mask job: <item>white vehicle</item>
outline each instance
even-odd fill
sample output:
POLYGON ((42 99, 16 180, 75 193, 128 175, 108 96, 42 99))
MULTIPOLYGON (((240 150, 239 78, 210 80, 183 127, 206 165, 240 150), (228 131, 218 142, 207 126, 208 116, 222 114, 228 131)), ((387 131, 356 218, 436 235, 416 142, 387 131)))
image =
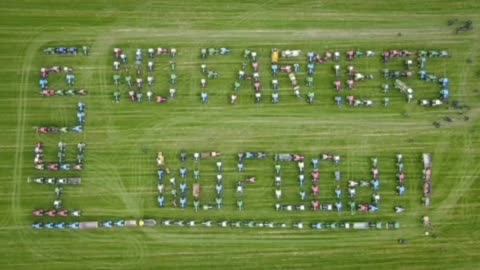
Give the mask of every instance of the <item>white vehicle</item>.
POLYGON ((425 107, 426 107, 430 106, 430 102, 427 100, 423 99, 419 101, 420 106, 425 107))
POLYGON ((304 223, 302 222, 297 222, 299 223, 294 223, 293 226, 298 229, 303 229, 304 227, 304 223))
POLYGON ((276 189, 275 191, 275 195, 277 200, 280 200, 282 196, 282 190, 280 189, 276 189))
POLYGON ((433 107, 437 107, 443 105, 443 102, 441 100, 437 99, 431 101, 431 106, 433 107))
POLYGON ((370 107, 374 106, 373 105, 373 101, 371 100, 364 100, 363 102, 365 106, 370 107))
POLYGON ((212 221, 206 221, 201 224, 207 227, 212 227, 212 221))
POLYGON ((400 90, 400 92, 404 93, 405 94, 409 94, 413 93, 413 89, 412 89, 406 85, 403 81, 397 79, 396 81, 395 79, 395 87, 400 90))
POLYGON ((224 227, 224 228, 229 226, 229 222, 227 221, 223 221, 219 223, 219 226, 224 227))
POLYGON ((282 58, 286 58, 299 57, 301 54, 301 50, 284 50, 286 51, 282 51, 281 54, 282 58))

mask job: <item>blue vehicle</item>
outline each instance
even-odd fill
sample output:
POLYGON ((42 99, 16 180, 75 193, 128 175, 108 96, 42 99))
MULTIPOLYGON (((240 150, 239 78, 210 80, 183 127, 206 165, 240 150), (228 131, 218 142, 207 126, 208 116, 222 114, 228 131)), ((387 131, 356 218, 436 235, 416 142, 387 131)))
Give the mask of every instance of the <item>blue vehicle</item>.
POLYGON ((77 119, 79 124, 83 126, 85 123, 85 116, 83 115, 77 115, 77 119))
POLYGON ((265 159, 267 158, 267 154, 264 152, 246 152, 242 153, 238 153, 239 161, 243 161, 245 159, 249 160, 256 159, 265 159))
POLYGON ((450 81, 448 78, 441 78, 439 81, 441 84, 443 88, 449 89, 450 81))
POLYGON ((225 48, 220 48, 219 53, 221 55, 230 55, 232 53, 231 49, 225 48))
POLYGON ((86 104, 81 102, 79 102, 78 105, 78 110, 81 112, 85 112, 86 108, 86 104))
POLYGON ((308 75, 311 76, 315 73, 315 65, 310 63, 310 64, 307 65, 308 71, 308 75))
POLYGON ((376 179, 372 181, 373 188, 376 192, 377 191, 380 189, 380 181, 377 179, 376 179))
POLYGON ((74 47, 69 48, 67 50, 67 54, 75 55, 78 54, 78 48, 74 47))
POLYGON ((182 194, 186 194, 187 189, 187 185, 186 182, 182 182, 181 184, 180 182, 180 189, 182 194))
POLYGON ((182 167, 181 169, 180 167, 180 171, 179 169, 182 178, 186 178, 188 173, 188 169, 184 167, 182 167))
POLYGON ((444 100, 447 100, 448 101, 450 97, 450 94, 448 89, 442 89, 440 92, 440 94, 442 95, 442 99, 444 100))
POLYGON ((203 104, 207 104, 208 102, 208 93, 204 92, 202 92, 201 95, 201 99, 203 104))
POLYGON ((165 171, 163 170, 158 170, 157 175, 158 173, 158 179, 159 181, 164 179, 165 173, 165 171))
MULTIPOLYGON (((277 76, 279 74, 280 70, 279 66, 274 64, 274 65, 271 66, 272 71, 274 76, 277 76)), ((275 85, 279 86, 277 85, 279 84, 274 84, 274 89, 277 90, 279 89, 277 88, 279 87, 275 87, 275 85)))
POLYGON ((70 171, 71 167, 70 164, 61 164, 60 166, 60 170, 63 171, 70 171))
POLYGON ((77 126, 76 126, 72 128, 72 131, 76 133, 81 133, 83 132, 83 128, 85 128, 81 125, 77 126))
POLYGON ((54 229, 55 228, 55 224, 53 223, 46 223, 44 227, 44 228, 49 229, 54 229))
POLYGON ((338 186, 336 190, 335 189, 336 196, 338 199, 342 197, 342 191, 338 186))
POLYGON ((338 107, 342 107, 343 105, 343 98, 340 96, 336 96, 335 99, 335 101, 338 107))
POLYGON ((74 85, 75 77, 76 76, 72 74, 68 74, 66 75, 67 85, 72 86, 74 85))
POLYGON ((278 92, 274 92, 273 94, 272 92, 272 103, 277 104, 279 103, 279 94, 278 92))
POLYGON ((187 206, 187 201, 186 197, 181 197, 180 200, 180 204, 182 209, 185 209, 187 206))
POLYGON ((106 221, 102 223, 102 226, 106 228, 112 228, 113 226, 113 222, 111 221, 106 221))
POLYGON ((66 223, 63 222, 55 224, 55 229, 65 229, 65 224, 66 223))
POLYGON ((312 225, 312 229, 317 230, 325 229, 324 228, 324 224, 322 223, 313 223, 312 225))
POLYGON ((36 223, 32 225, 32 228, 35 229, 43 229, 43 223, 36 223))
POLYGON ((157 199, 159 206, 160 207, 162 208, 165 207, 165 197, 163 195, 159 195, 157 199))
POLYGON ((67 48, 63 47, 57 47, 59 48, 55 48, 55 54, 66 55, 68 52, 67 48))
POLYGON ((78 222, 73 222, 75 223, 70 223, 65 226, 68 226, 66 227, 70 229, 74 229, 76 230, 80 229, 80 223, 78 222))
POLYGON ((314 52, 308 52, 307 55, 309 63, 313 63, 315 61, 316 55, 314 52))
POLYGON ((339 213, 340 212, 343 210, 343 205, 341 201, 335 203, 335 207, 339 213))
POLYGON ((371 212, 378 212, 379 211, 379 207, 378 207, 374 205, 370 205, 368 211, 371 212))
POLYGON ((314 170, 318 170, 319 168, 319 160, 318 158, 314 158, 313 160, 312 158, 312 162, 314 169, 314 170))
POLYGON ((124 220, 120 220, 116 222, 113 224, 117 227, 125 227, 125 221, 124 220))
POLYGON ((39 82, 40 85, 42 90, 46 90, 48 86, 48 81, 45 79, 41 79, 39 82))

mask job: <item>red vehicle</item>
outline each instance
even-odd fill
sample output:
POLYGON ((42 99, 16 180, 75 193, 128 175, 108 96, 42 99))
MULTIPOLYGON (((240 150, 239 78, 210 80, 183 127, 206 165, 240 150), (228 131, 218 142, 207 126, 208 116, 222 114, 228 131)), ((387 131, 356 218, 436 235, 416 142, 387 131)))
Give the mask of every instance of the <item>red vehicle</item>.
POLYGON ((319 185, 314 185, 313 187, 312 185, 312 190, 314 197, 318 197, 319 195, 320 189, 319 185))
POLYGON ((37 210, 33 212, 33 215, 36 217, 43 217, 45 214, 45 210, 41 209, 39 210, 37 210))
POLYGON ((55 217, 57 215, 57 211, 55 210, 51 210, 46 213, 46 214, 51 217, 55 217))
POLYGON ((312 201, 312 205, 313 211, 319 211, 320 209, 320 205, 319 201, 315 200, 316 201, 312 201))
POLYGON ((291 73, 292 71, 292 67, 290 66, 281 66, 281 71, 285 73, 291 73))
POLYGON ((67 210, 63 210, 59 212, 58 211, 58 215, 62 217, 68 217, 69 215, 69 211, 67 210))
POLYGON ((34 162, 37 166, 38 164, 42 164, 44 163, 43 154, 36 154, 34 160, 34 162))
POLYGON ((362 212, 368 212, 369 210, 369 205, 359 205, 359 211, 362 212))
POLYGON ((42 153, 43 151, 43 143, 39 142, 36 144, 35 151, 35 153, 42 153))
POLYGON ((342 82, 339 80, 338 79, 335 83, 335 87, 337 92, 340 92, 342 89, 342 82))
POLYGON ((256 92, 260 92, 261 90, 261 84, 259 82, 255 82, 257 83, 254 83, 254 87, 256 92))
POLYGON ((256 178, 254 177, 249 178, 245 179, 246 182, 251 183, 256 183, 256 178))
POLYGON ((400 173, 399 175, 398 173, 398 177, 399 181, 401 184, 405 184, 406 180, 406 177, 404 173, 400 173))
POLYGON ((53 171, 58 171, 60 166, 58 165, 60 164, 58 164, 54 163, 56 164, 51 164, 47 166, 47 169, 53 171))
POLYGON ((320 55, 316 55, 315 58, 318 63, 319 64, 323 64, 325 61, 320 55))
POLYGON ((372 175, 374 179, 379 179, 380 177, 378 168, 374 168, 373 170, 372 168, 372 175))
POLYGON ((354 51, 349 51, 347 52, 348 58, 349 61, 353 61, 354 60, 356 56, 356 52, 354 51))
POLYGON ((42 90, 41 94, 43 95, 41 96, 48 97, 55 96, 55 91, 53 90, 42 90))
POLYGON ((347 96, 347 98, 349 105, 353 106, 354 105, 356 100, 354 96, 347 96))
POLYGON ((399 57, 401 54, 401 52, 396 50, 394 50, 390 51, 391 58, 392 57, 399 57))
POLYGON ((59 66, 54 66, 50 68, 49 67, 48 72, 52 72, 57 73, 61 72, 61 70, 59 66))
POLYGON ((354 80, 349 80, 347 81, 348 87, 349 90, 353 90, 354 88, 354 84, 355 86, 354 80))
POLYGON ((81 89, 77 91, 78 95, 84 96, 88 94, 88 91, 84 89, 81 89))
POLYGON ((37 132, 41 134, 51 134, 62 133, 66 133, 68 131, 66 127, 60 127, 62 128, 54 127, 41 127, 37 129, 37 132))
POLYGON ((389 62, 391 56, 390 55, 390 51, 389 53, 388 51, 384 53, 384 61, 385 63, 389 62))
POLYGON ((167 103, 167 98, 165 97, 158 96, 156 99, 156 103, 161 103, 159 104, 163 103, 167 103))
POLYGON ((118 48, 114 48, 114 52, 115 58, 120 59, 120 55, 122 54, 122 49, 118 48))
POLYGON ((404 57, 409 57, 413 55, 413 52, 404 50, 401 52, 401 56, 404 57))
POLYGON ((325 55, 325 60, 327 61, 331 61, 333 58, 333 54, 330 52, 326 52, 325 55))
POLYGON ((75 165, 74 165, 73 169, 78 171, 82 171, 83 169, 83 164, 77 164, 75 165))
POLYGON ((135 92, 131 90, 130 92, 129 90, 129 97, 132 102, 135 102, 136 100, 136 94, 135 92))
POLYGON ((304 156, 296 154, 294 156, 293 154, 293 159, 295 162, 302 161, 304 160, 304 156))
POLYGON ((259 71, 259 66, 258 62, 254 62, 253 64, 252 62, 252 67, 256 73, 257 72, 259 71))
POLYGON ((165 55, 170 54, 170 50, 169 49, 161 48, 157 48, 157 55, 165 55))

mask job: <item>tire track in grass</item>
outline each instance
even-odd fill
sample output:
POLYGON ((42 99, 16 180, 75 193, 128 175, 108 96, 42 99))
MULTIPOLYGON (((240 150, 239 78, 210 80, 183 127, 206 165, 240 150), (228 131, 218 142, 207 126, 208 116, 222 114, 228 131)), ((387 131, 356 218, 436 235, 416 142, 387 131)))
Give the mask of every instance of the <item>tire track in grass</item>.
POLYGON ((468 157, 475 157, 475 149, 473 145, 471 137, 467 134, 465 134, 463 140, 465 144, 460 156, 464 156, 463 162, 458 162, 458 165, 453 168, 459 168, 453 171, 464 172, 457 178, 459 179, 458 183, 454 186, 446 198, 439 204, 437 209, 432 213, 433 221, 436 223, 440 223, 447 218, 452 217, 447 214, 454 209, 454 207, 469 189, 480 174, 480 166, 475 164, 475 160, 468 157))
MULTIPOLYGON (((27 100, 26 100, 29 78, 29 74, 32 69, 36 69, 32 65, 32 61, 35 57, 34 55, 42 44, 42 40, 47 40, 47 38, 38 36, 34 38, 27 48, 23 63, 21 85, 19 93, 18 107, 17 138, 17 143, 18 147, 15 155, 14 178, 14 190, 12 193, 12 215, 14 218, 14 223, 21 227, 19 217, 15 214, 21 210, 20 202, 21 194, 21 187, 20 182, 22 179, 22 172, 19 165, 23 164, 23 155, 25 127, 26 109, 27 100)), ((26 246, 32 255, 43 260, 54 259, 55 255, 45 249, 45 247, 33 239, 32 238, 36 234, 28 229, 19 229, 21 242, 26 246)), ((61 113, 64 115, 54 117, 55 120, 59 120, 63 123, 68 123, 71 116, 65 113, 61 113)), ((59 138, 46 138, 44 138, 53 145, 55 145, 59 138)), ((62 111, 69 110, 63 106, 59 108, 62 111)), ((40 30, 49 26, 44 26, 39 28, 40 30)), ((81 135, 85 138, 85 133, 81 135)), ((64 136, 60 137, 62 140, 64 136)))
MULTIPOLYGON (((468 73, 470 70, 471 64, 468 64, 465 60, 464 63, 462 66, 462 78, 460 90, 461 92, 461 96, 464 97, 466 96, 466 90, 468 73)), ((468 55, 470 55, 469 59, 476 59, 478 52, 479 45, 478 42, 472 42, 472 47, 468 55)), ((480 34, 476 34, 477 38, 476 39, 477 41, 480 37, 480 34)), ((458 61, 464 60, 465 59, 459 59, 458 61)))
MULTIPOLYGON (((67 102, 60 100, 53 101, 53 99, 49 104, 55 106, 54 110, 52 111, 56 114, 50 116, 52 123, 58 123, 62 126, 72 126, 72 120, 75 116, 74 111, 76 111, 76 102, 67 102)), ((56 255, 46 250, 44 245, 40 242, 36 241, 36 232, 30 232, 28 239, 30 242, 26 244, 29 248, 30 252, 34 257, 39 258, 43 260, 56 260, 56 255)), ((56 145, 59 141, 66 141, 71 147, 77 144, 71 140, 79 141, 77 134, 74 138, 68 134, 62 134, 53 137, 49 136, 43 136, 37 135, 38 140, 44 142, 51 147, 48 148, 54 149, 56 145)), ((69 37, 65 37, 65 43, 71 42, 69 37)), ((50 39, 43 37, 46 43, 48 43, 50 39)), ((84 137, 84 134, 81 134, 82 138, 84 137)), ((55 37, 55 33, 51 35, 55 37)))
MULTIPOLYGON (((118 198, 128 210, 127 215, 131 215, 132 210, 131 205, 135 205, 130 200, 126 200, 125 196, 128 192, 123 182, 122 175, 123 172, 118 170, 119 166, 113 158, 103 159, 94 157, 89 159, 89 171, 95 172, 94 178, 86 177, 86 181, 92 181, 87 184, 96 190, 101 190, 106 194, 102 198, 101 204, 114 205, 118 204, 118 198), (118 194, 112 197, 111 193, 118 194)), ((98 86, 96 90, 100 99, 95 101, 99 107, 108 107, 113 105, 107 99, 107 85, 105 64, 109 55, 109 50, 115 42, 115 38, 112 38, 111 31, 105 31, 107 32, 98 36, 91 48, 93 52, 97 52, 98 56, 94 60, 92 64, 100 67, 95 74, 91 72, 87 74, 86 79, 90 82, 94 81, 98 82, 98 86)), ((117 232, 122 234, 121 238, 126 247, 123 253, 121 263, 125 265, 128 260, 128 264, 134 266, 142 263, 145 252, 145 248, 138 235, 125 232, 117 232)), ((104 126, 108 129, 104 132, 111 133, 107 130, 114 124, 112 117, 107 117, 104 126)), ((90 235, 81 235, 80 238, 88 240, 96 240, 90 235)), ((101 148, 95 148, 88 151, 101 151, 101 148)), ((102 215, 111 215, 105 211, 101 211, 102 215)), ((118 242, 118 237, 113 237, 112 241, 118 242)), ((118 218, 123 218, 126 213, 122 213, 118 218)), ((86 138, 90 133, 86 128, 86 138)), ((138 207, 132 211, 138 213, 138 207)), ((90 110, 95 114, 95 109, 90 110)))
MULTIPOLYGON (((118 170, 118 167, 111 163, 111 161, 100 158, 91 157, 88 161, 92 164, 88 166, 90 171, 95 173, 94 177, 90 177, 87 173, 86 178, 90 181, 85 184, 91 187, 92 190, 97 190, 99 194, 104 195, 100 202, 102 204, 111 205, 115 205, 119 202, 114 199, 117 189, 114 185, 117 183, 122 181, 120 174, 118 170)), ((104 215, 104 210, 100 212, 104 215)), ((88 213, 88 209, 84 212, 88 213)), ((98 206, 101 208, 101 205, 98 206)))
MULTIPOLYGON (((462 176, 458 177, 459 181, 452 189, 444 200, 432 214, 434 222, 439 224, 449 216, 449 211, 453 211, 455 206, 473 184, 475 180, 480 174, 480 166, 475 166, 475 163, 465 159, 458 167, 462 166, 462 168, 454 171, 463 172, 462 176), (466 173, 473 169, 473 173, 469 174, 466 173)), ((466 96, 467 80, 470 69, 470 65, 465 62, 462 66, 462 80, 460 84, 460 91, 459 96, 464 97, 466 96)), ((463 141, 465 145, 461 156, 465 157, 474 156, 472 141, 470 135, 469 137, 466 129, 465 129, 463 141)), ((472 47, 468 54, 470 59, 475 59, 477 54, 478 43, 474 42, 472 47)), ((457 61, 461 61, 464 59, 460 59, 457 61)))
MULTIPOLYGON (((90 161, 94 168, 103 168, 91 170, 96 172, 95 178, 98 178, 98 172, 106 172, 108 177, 103 179, 108 179, 108 182, 99 182, 96 188, 101 187, 110 193, 113 192, 120 195, 114 198, 120 199, 128 210, 128 215, 132 215, 135 217, 139 217, 141 210, 136 197, 140 195, 129 195, 128 191, 122 178, 124 171, 118 169, 118 165, 113 157, 106 160, 94 159, 90 161)), ((108 53, 117 40, 111 28, 100 34, 92 46, 92 51, 98 52, 98 56, 95 60, 94 65, 100 67, 95 77, 90 73, 86 76, 89 81, 96 80, 98 83, 98 95, 101 99, 100 101, 96 100, 99 106, 106 107, 112 106, 112 103, 107 99, 108 95, 108 82, 106 78, 106 71, 105 64, 110 54, 108 53)), ((117 263, 128 264, 135 267, 143 262, 145 255, 145 247, 138 234, 134 234, 121 231, 123 240, 126 246, 123 253, 122 260, 117 263)), ((108 117, 103 126, 107 128, 106 132, 110 134, 109 129, 114 125, 114 117, 108 117)), ((119 202, 107 194, 104 198, 109 204, 119 202)), ((145 6, 149 6, 151 1, 139 6, 134 10, 138 10, 145 6)), ((129 162, 132 166, 138 166, 141 161, 129 162)), ((129 165, 126 170, 134 171, 129 165)), ((117 242, 118 238, 112 238, 112 241, 117 242)), ((141 176, 135 182, 141 182, 141 176)), ((88 138, 88 128, 86 134, 88 138)), ((94 108, 92 113, 95 114, 94 108)), ((139 176, 139 173, 134 174, 139 176)))
MULTIPOLYGON (((18 243, 31 253, 34 256, 44 259, 54 257, 47 252, 43 252, 44 248, 40 246, 40 243, 31 238, 36 235, 27 224, 25 227, 21 220, 23 215, 21 214, 22 210, 21 201, 23 179, 23 170, 25 142, 25 133, 28 129, 25 128, 27 115, 28 98, 28 94, 30 79, 30 74, 32 70, 37 70, 32 65, 39 48, 44 44, 43 36, 39 35, 35 36, 30 36, 25 39, 26 48, 25 49, 25 55, 22 62, 20 80, 17 103, 17 120, 16 135, 15 139, 16 143, 16 148, 14 158, 13 175, 12 179, 13 185, 11 195, 11 216, 13 223, 17 228, 16 232, 19 239, 18 243)), ((50 25, 43 25, 38 27, 36 33, 42 33, 42 29, 47 29, 50 25)))
MULTIPOLYGON (((122 265, 129 264, 133 268, 138 266, 143 265, 146 251, 145 250, 145 244, 142 238, 142 234, 127 232, 120 232, 125 236, 125 246, 127 246, 124 251, 124 257, 123 255, 124 260, 122 260, 122 265)), ((138 230, 135 227, 134 230, 138 230)), ((116 240, 113 242, 117 242, 116 240)))
POLYGON ((138 175, 138 168, 137 159, 133 158, 128 160, 128 166, 125 167, 129 173, 128 173, 126 177, 120 177, 113 187, 112 184, 112 190, 116 191, 120 200, 122 201, 127 211, 125 215, 131 216, 136 218, 139 217, 140 211, 139 206, 137 202, 137 194, 130 194, 128 187, 127 188, 126 183, 130 180, 132 184, 136 185, 136 179, 135 179, 138 175), (127 180, 126 178, 130 178, 127 180))
MULTIPOLYGON (((417 150, 409 152, 410 156, 405 156, 405 170, 407 177, 407 193, 406 204, 412 209, 408 211, 408 217, 411 218, 418 219, 420 216, 419 212, 424 212, 424 206, 420 202, 420 196, 422 189, 417 187, 419 186, 418 182, 423 180, 422 179, 421 171, 417 172, 416 170, 414 173, 414 168, 417 168, 417 164, 420 164, 421 160, 420 154, 417 150)), ((395 179, 395 183, 399 183, 397 179, 395 179)))
MULTIPOLYGON (((96 90, 101 101, 95 99, 95 102, 99 102, 99 105, 107 107, 112 106, 108 101, 104 100, 106 97, 106 87, 107 83, 104 65, 109 54, 108 53, 109 49, 115 41, 115 39, 110 38, 109 30, 105 30, 105 33, 99 33, 91 47, 93 54, 97 56, 91 59, 91 65, 100 67, 96 73, 90 72, 86 74, 85 79, 90 83, 94 81, 98 82, 97 88, 96 90)), ((106 160, 99 158, 93 157, 89 158, 89 170, 97 173, 94 177, 89 179, 88 174, 85 180, 90 181, 95 187, 95 189, 105 190, 107 195, 103 197, 103 203, 116 204, 117 202, 114 197, 108 196, 108 193, 119 190, 124 192, 122 188, 115 185, 122 182, 121 176, 118 170, 118 167, 112 164, 113 160, 111 159, 106 160), (109 172, 105 177, 101 177, 102 172, 109 172), (108 182, 102 181, 106 179, 110 180, 108 182), (102 184, 107 184, 106 186, 102 184)), ((103 125, 107 128, 112 125, 112 118, 108 117, 103 125)), ((91 152, 99 151, 101 148, 88 149, 91 152)), ((87 127, 85 134, 88 139, 89 131, 87 127)), ((95 109, 93 109, 91 114, 95 114, 95 109)))
MULTIPOLYGON (((118 171, 118 167, 111 163, 110 160, 102 158, 90 157, 88 161, 92 164, 88 166, 88 170, 94 174, 92 175, 86 173, 85 178, 89 180, 85 183, 87 186, 88 190, 96 190, 101 197, 101 200, 98 201, 98 210, 102 215, 106 215, 105 208, 101 205, 109 206, 118 204, 118 200, 115 200, 116 196, 116 189, 114 186, 116 183, 121 181, 121 177, 118 171)), ((87 214, 88 212, 86 209, 85 211, 87 214)))
MULTIPOLYGON (((91 170, 96 172, 95 174, 97 182, 92 179, 92 183, 89 183, 89 187, 104 195, 99 203, 101 205, 105 204, 117 206, 117 208, 123 208, 118 205, 119 200, 125 204, 127 211, 121 209, 120 214, 102 210, 101 215, 114 216, 117 218, 128 218, 131 214, 129 210, 131 203, 128 201, 124 200, 124 193, 127 192, 125 187, 123 184, 123 180, 117 166, 104 159, 96 159, 91 161, 93 164, 91 170)), ((127 232, 128 228, 118 228, 103 233, 111 233, 112 237, 111 240, 107 240, 108 244, 122 244, 126 246, 122 253, 121 257, 129 260, 122 261, 122 264, 130 264, 134 265, 142 262, 145 252, 144 247, 140 239, 141 235, 127 232)), ((82 234, 78 237, 87 241, 98 241, 97 236, 90 234, 82 234)))

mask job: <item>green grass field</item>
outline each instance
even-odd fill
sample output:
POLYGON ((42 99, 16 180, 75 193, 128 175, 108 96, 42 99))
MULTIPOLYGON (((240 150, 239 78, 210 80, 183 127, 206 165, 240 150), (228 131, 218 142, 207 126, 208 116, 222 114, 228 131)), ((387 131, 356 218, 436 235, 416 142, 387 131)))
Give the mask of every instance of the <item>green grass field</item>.
MULTIPOLYGON (((479 245, 479 133, 480 75, 479 30, 455 36, 453 26, 447 26, 447 19, 480 21, 480 2, 474 0, 454 1, 441 0, 419 1, 268 1, 138 1, 72 1, 25 1, 0 2, 0 58, 2 79, 0 83, 1 142, 0 169, 0 269, 352 269, 476 269, 480 260, 477 249, 479 245), (282 77, 281 104, 254 104, 251 86, 243 86, 237 106, 228 105, 228 99, 237 71, 241 65, 243 48, 259 51, 265 93, 271 93, 268 83, 272 77, 269 69, 270 51, 272 47, 320 51, 357 49, 381 52, 388 49, 447 49, 453 58, 428 60, 428 71, 451 79, 452 98, 470 106, 467 122, 455 110, 444 107, 426 109, 414 104, 407 104, 400 94, 393 90, 389 109, 382 106, 381 71, 384 67, 380 58, 355 60, 354 66, 379 78, 361 84, 356 95, 377 101, 375 108, 337 108, 334 101, 332 64, 317 66, 315 92, 318 100, 311 106, 291 96, 287 77, 282 77), (247 175, 255 175, 259 183, 247 187, 244 212, 236 211, 235 182, 241 177, 236 171, 236 154, 241 151, 296 152, 305 154, 308 159, 325 152, 339 153, 343 158, 344 179, 369 177, 370 157, 378 156, 382 175, 382 212, 375 214, 358 214, 326 212, 274 212, 273 161, 247 162, 247 175), (32 168, 32 149, 37 141, 45 142, 47 160, 55 160, 56 143, 61 140, 68 142, 73 160, 73 145, 83 140, 87 145, 86 169, 81 173, 84 182, 78 187, 65 187, 65 208, 84 210, 82 221, 116 218, 135 218, 215 220, 264 220, 290 223, 300 221, 399 221, 402 227, 394 231, 335 231, 198 228, 144 228, 86 231, 36 231, 31 229, 33 208, 50 208, 54 195, 51 187, 26 184, 27 177, 61 175, 53 173, 40 174, 32 168), (171 168, 177 173, 180 163, 177 156, 182 151, 221 151, 226 165, 225 210, 194 212, 191 207, 184 211, 170 207, 159 209, 156 203, 156 152, 163 151, 171 168), (168 104, 132 104, 128 99, 126 86, 122 86, 122 103, 112 103, 113 83, 112 48, 123 47, 133 63, 135 48, 176 47, 178 51, 179 98, 168 104), (40 97, 38 83, 40 67, 53 65, 73 66, 77 77, 76 87, 89 89, 88 97, 40 97), (209 85, 210 103, 203 107, 200 102, 200 49, 204 47, 230 47, 234 55, 209 57, 207 64, 220 72, 221 77, 209 85), (83 134, 37 135, 32 127, 43 125, 73 126, 75 122, 76 103, 81 100, 88 104, 86 130, 83 134), (434 165, 433 204, 429 209, 422 206, 422 164, 420 158, 423 152, 432 153, 434 165), (408 193, 406 199, 395 195, 395 156, 398 152, 405 155, 408 193), (91 45, 91 56, 64 57, 43 55, 43 49, 52 46, 80 46, 91 45), (420 220, 423 215, 431 216, 436 238, 426 237, 420 220), (398 217, 389 209, 398 204, 406 205, 407 213, 398 217), (398 238, 409 239, 409 245, 398 245, 398 238), (442 121, 445 116, 454 118, 453 124, 442 121), (443 123, 440 129, 433 128, 434 120, 443 123)), ((202 200, 214 203, 214 161, 201 162, 203 189, 202 200)), ((169 74, 168 57, 157 58, 155 93, 167 95, 169 74)), ((321 200, 334 201, 334 165, 322 166, 321 200)), ((439 86, 412 79, 419 98, 433 99, 438 95, 439 86)), ((285 187, 285 203, 299 203, 297 184, 292 180, 285 187)), ((285 178, 295 179, 297 173, 294 165, 285 165, 285 178)), ((54 88, 66 87, 62 74, 49 81, 54 88)), ((401 60, 395 60, 387 67, 401 70, 401 60)), ((360 197, 367 200, 372 192, 362 190, 360 197)), ((191 158, 186 165, 193 170, 191 158)))

